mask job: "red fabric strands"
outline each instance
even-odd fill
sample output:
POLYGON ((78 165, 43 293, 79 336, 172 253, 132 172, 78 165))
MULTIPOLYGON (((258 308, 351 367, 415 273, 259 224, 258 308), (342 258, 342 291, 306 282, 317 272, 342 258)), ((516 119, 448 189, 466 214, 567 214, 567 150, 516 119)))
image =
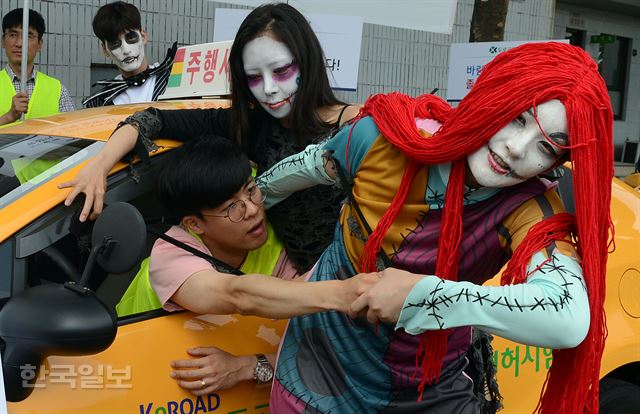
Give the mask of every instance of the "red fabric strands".
MULTIPOLYGON (((363 272, 375 271, 376 258, 389 227, 401 209, 412 181, 421 166, 452 162, 452 171, 447 187, 436 267, 436 275, 448 280, 457 280, 460 242, 462 234, 463 194, 467 156, 486 144, 493 135, 526 110, 553 99, 561 100, 566 109, 576 208, 576 219, 568 214, 559 214, 536 225, 516 250, 502 279, 503 283, 524 283, 530 258, 554 240, 564 240, 572 233, 582 262, 583 273, 589 295, 591 323, 586 339, 576 348, 554 351, 554 358, 536 411, 543 413, 597 413, 600 362, 606 335, 606 324, 603 310, 607 251, 613 232, 610 210, 611 180, 613 176, 613 118, 607 90, 592 58, 581 49, 565 44, 549 42, 523 45, 500 54, 484 68, 474 87, 454 110, 438 97, 426 95, 414 99, 401 94, 377 95, 369 99, 362 110, 363 116, 371 115, 383 135, 412 161, 403 176, 397 194, 365 245, 360 264, 363 272), (431 137, 426 139, 417 132, 415 117, 436 119, 444 125, 431 137)), ((416 363, 422 368, 421 392, 427 383, 438 381, 443 357, 446 352, 446 330, 423 333, 416 363)))

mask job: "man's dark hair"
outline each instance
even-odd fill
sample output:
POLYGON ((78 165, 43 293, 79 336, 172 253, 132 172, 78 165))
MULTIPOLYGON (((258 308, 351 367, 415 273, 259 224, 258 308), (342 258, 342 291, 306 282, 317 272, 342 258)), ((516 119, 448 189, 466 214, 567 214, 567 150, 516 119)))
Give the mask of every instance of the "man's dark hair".
POLYGON ((251 139, 255 136, 255 121, 250 119, 251 107, 264 119, 270 117, 255 100, 248 86, 242 56, 244 48, 248 42, 263 35, 268 35, 285 44, 290 51, 299 69, 301 80, 293 102, 290 117, 291 129, 299 144, 308 144, 303 138, 330 132, 333 126, 323 121, 317 112, 320 107, 344 104, 332 93, 326 69, 326 61, 320 42, 305 17, 293 7, 284 3, 260 5, 250 13, 241 24, 235 37, 229 56, 229 63, 231 78, 232 114, 231 134, 241 143, 248 154, 253 155, 251 139))
MULTIPOLYGON (((17 8, 9 12, 3 17, 2 26, 3 35, 7 29, 11 29, 19 27, 22 27, 23 17, 23 8, 17 8)), ((45 32, 45 21, 41 14, 32 9, 29 9, 29 27, 35 30, 38 34, 40 40, 45 32)))
POLYGON ((92 24, 94 34, 103 42, 113 41, 117 40, 120 34, 127 31, 138 30, 142 30, 141 21, 141 16, 139 11, 134 5, 120 1, 117 1, 100 7, 93 19, 92 24))
POLYGON ((251 168, 248 158, 237 144, 229 139, 213 135, 205 135, 189 141, 171 153, 158 177, 158 196, 172 218, 179 220, 188 215, 193 215, 201 217, 201 210, 218 207, 243 188, 251 174, 251 168))

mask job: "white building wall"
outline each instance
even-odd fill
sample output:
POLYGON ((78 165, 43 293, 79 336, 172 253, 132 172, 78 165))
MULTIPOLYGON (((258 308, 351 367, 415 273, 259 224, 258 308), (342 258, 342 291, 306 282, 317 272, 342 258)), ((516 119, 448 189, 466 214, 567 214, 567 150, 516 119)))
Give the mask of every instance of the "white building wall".
MULTIPOLYGON (((361 57, 358 79, 358 90, 354 92, 343 92, 339 94, 343 99, 353 102, 363 102, 371 94, 394 91, 399 91, 413 96, 430 92, 434 87, 439 89, 438 96, 446 96, 449 45, 453 43, 468 42, 474 0, 458 0, 455 20, 452 35, 447 35, 364 23, 361 57)), ((529 40, 550 39, 553 32, 554 0, 511 0, 505 30, 505 40, 529 40)))
MULTIPOLYGON (((505 41, 526 40, 546 40, 552 38, 555 0, 511 0, 509 6, 505 29, 505 41)), ((469 3, 473 6, 473 0, 469 3)))
MULTIPOLYGON (((440 97, 446 95, 449 44, 468 41, 474 0, 458 0, 458 5, 452 35, 433 33, 364 23, 358 90, 354 92, 339 92, 339 96, 346 101, 363 102, 370 95, 383 92, 398 91, 415 96, 438 88, 440 97)), ((43 49, 37 61, 43 71, 60 79, 67 87, 79 106, 82 99, 90 94, 91 64, 108 64, 91 29, 91 21, 98 8, 111 0, 31 0, 32 8, 42 13, 47 25, 43 49)), ((566 26, 587 30, 589 35, 603 32, 633 38, 632 47, 637 49, 640 39, 640 23, 638 19, 564 5, 556 6, 555 0, 511 0, 505 30, 505 40, 530 40, 563 38, 566 26), (581 20, 584 27, 575 26, 581 20)), ((131 0, 141 11, 144 25, 150 37, 147 53, 151 61, 162 60, 166 51, 176 39, 180 45, 207 42, 213 40, 213 16, 216 7, 243 8, 238 6, 204 0, 131 0)), ((615 122, 616 143, 640 138, 640 56, 634 56, 631 63, 624 120, 615 122)), ((22 6, 22 0, 0 0, 0 11, 2 15, 14 8, 22 6)), ((6 64, 5 54, 0 53, 0 64, 6 64)))
MULTIPOLYGON (((595 11, 574 6, 559 4, 557 8, 555 22, 555 35, 564 37, 564 33, 567 28, 586 30, 587 34, 587 48, 594 56, 597 52, 597 45, 589 46, 589 39, 591 35, 597 35, 604 33, 631 38, 631 49, 640 50, 640 19, 627 16, 599 11, 595 11)), ((630 61, 626 94, 626 103, 622 119, 614 121, 614 143, 618 153, 626 139, 636 141, 640 140, 640 56, 635 56, 631 56, 630 61)))
MULTIPOLYGON (((448 50, 450 42, 468 42, 470 22, 473 9, 473 0, 458 0, 455 24, 452 35, 425 32, 371 24, 364 24, 358 90, 354 92, 339 92, 340 96, 347 101, 362 102, 371 94, 393 91, 400 91, 413 96, 428 92, 438 87, 440 96, 446 96, 448 50)), ((47 24, 44 47, 37 62, 43 71, 60 79, 74 97, 78 106, 81 100, 90 93, 90 64, 108 64, 91 29, 91 20, 99 7, 108 0, 58 0, 52 1, 32 0, 31 7, 42 14, 47 24)), ((213 40, 213 19, 215 7, 240 8, 226 3, 203 0, 129 0, 141 10, 143 25, 150 37, 147 53, 151 61, 162 60, 166 51, 176 39, 180 45, 206 42, 213 40)), ((506 40, 550 38, 553 0, 512 0, 507 21, 506 40)), ((3 15, 10 10, 22 5, 22 0, 0 0, 0 9, 3 15)), ((0 63, 5 64, 6 60, 2 52, 0 63)))

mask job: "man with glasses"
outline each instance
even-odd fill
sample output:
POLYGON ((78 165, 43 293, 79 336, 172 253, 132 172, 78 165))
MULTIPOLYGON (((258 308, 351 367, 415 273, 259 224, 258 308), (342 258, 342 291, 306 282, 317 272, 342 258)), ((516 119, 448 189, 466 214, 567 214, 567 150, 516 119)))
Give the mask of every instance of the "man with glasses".
POLYGON ((22 29, 23 9, 17 8, 4 15, 2 23, 2 43, 8 62, 5 68, 0 71, 0 126, 18 121, 24 113, 26 119, 41 117, 74 110, 74 104, 68 91, 59 80, 38 71, 34 64, 35 57, 43 47, 43 35, 45 31, 45 23, 43 17, 37 12, 29 9, 28 47, 27 54, 27 72, 26 91, 20 90, 21 79, 22 43, 22 29))
MULTIPOLYGON (((208 137, 187 142, 168 158, 159 177, 159 196, 171 216, 179 219, 180 224, 172 227, 166 235, 216 259, 216 265, 186 249, 161 239, 155 243, 150 256, 148 280, 157 295, 158 305, 169 311, 185 309, 198 313, 228 314, 239 313, 275 318, 285 318, 332 309, 347 312, 351 303, 376 277, 353 278, 332 283, 308 283, 286 282, 278 279, 293 279, 297 274, 266 220, 263 204, 264 196, 252 177, 249 160, 234 142, 222 137, 208 137), (236 276, 238 269, 245 275, 236 276)), ((234 356, 216 348, 200 348, 187 350, 193 359, 173 361, 173 376, 181 386, 197 395, 203 395, 233 386, 240 381, 253 379, 259 383, 272 381, 274 355, 234 356)), ((146 299, 140 272, 117 307, 119 316, 146 309, 130 305, 138 299, 131 292, 146 299)))

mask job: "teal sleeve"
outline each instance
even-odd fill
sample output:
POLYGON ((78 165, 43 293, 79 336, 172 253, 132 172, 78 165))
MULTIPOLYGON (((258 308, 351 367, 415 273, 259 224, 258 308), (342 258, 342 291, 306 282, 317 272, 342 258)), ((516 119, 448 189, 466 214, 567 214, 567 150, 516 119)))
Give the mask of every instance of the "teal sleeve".
POLYGON ((334 159, 338 161, 340 166, 347 176, 354 177, 362 161, 373 144, 380 134, 380 132, 375 123, 372 117, 368 116, 357 121, 355 125, 347 124, 333 137, 324 145, 324 149, 330 151, 334 159))
POLYGON ((506 286, 480 286, 472 283, 446 281, 435 276, 427 276, 417 283, 405 300, 396 328, 404 328, 408 333, 416 335, 425 331, 465 326, 473 326, 514 341, 531 345, 558 349, 576 347, 585 337, 589 328, 590 318, 588 297, 580 266, 576 260, 556 252, 548 259, 540 252, 533 257, 529 267, 529 276, 526 283, 506 286))
POLYGON ((349 133, 352 125, 346 125, 333 137, 324 143, 309 145, 304 151, 290 156, 280 161, 256 179, 261 189, 266 194, 265 208, 269 208, 285 199, 293 193, 319 184, 328 185, 335 184, 335 180, 328 176, 325 169, 326 157, 330 154, 338 161, 341 168, 347 173, 347 166, 351 167, 351 176, 354 176, 357 169, 368 150, 380 133, 371 117, 365 117, 357 122, 353 128, 351 139, 349 139, 349 133), (347 152, 349 161, 347 164, 347 152))
POLYGON ((326 151, 322 148, 322 144, 314 144, 306 147, 304 151, 290 156, 280 161, 268 170, 259 176, 256 180, 261 190, 266 196, 264 204, 265 208, 269 208, 285 199, 293 193, 319 184, 327 185, 331 185, 336 182, 326 173, 325 164, 327 160, 325 156, 326 151))

